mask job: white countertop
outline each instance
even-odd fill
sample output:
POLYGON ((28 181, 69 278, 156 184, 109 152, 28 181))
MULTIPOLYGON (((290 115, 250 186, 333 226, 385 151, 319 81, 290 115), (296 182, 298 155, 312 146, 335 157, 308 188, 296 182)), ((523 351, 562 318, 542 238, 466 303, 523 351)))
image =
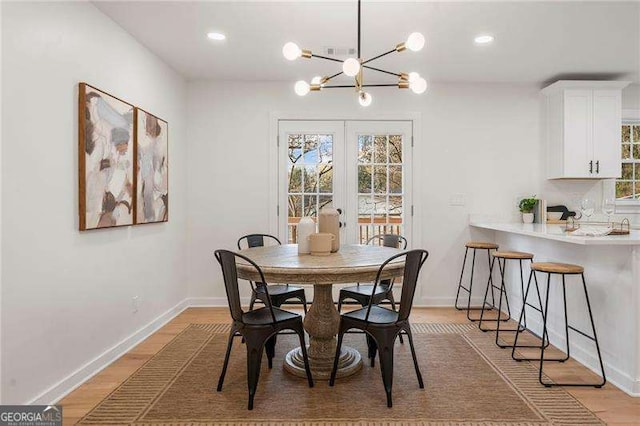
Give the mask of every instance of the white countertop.
POLYGON ((503 223, 477 222, 472 222, 470 225, 474 227, 491 230, 516 234, 582 245, 640 245, 640 230, 631 230, 630 235, 617 235, 597 237, 579 236, 572 236, 568 233, 564 231, 564 225, 546 224, 503 223))

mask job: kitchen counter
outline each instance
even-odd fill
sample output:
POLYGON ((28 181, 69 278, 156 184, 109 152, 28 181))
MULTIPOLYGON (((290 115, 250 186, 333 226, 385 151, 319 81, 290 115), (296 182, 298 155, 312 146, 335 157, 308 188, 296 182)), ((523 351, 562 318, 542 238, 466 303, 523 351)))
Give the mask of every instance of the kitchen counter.
POLYGON ((534 237, 574 244, 587 245, 609 245, 632 246, 636 245, 640 246, 640 231, 632 229, 629 235, 612 235, 599 237, 579 236, 573 236, 569 233, 564 231, 564 225, 550 224, 499 223, 473 222, 469 225, 473 227, 534 237))
MULTIPOLYGON (((640 397, 640 231, 632 229, 629 235, 595 237, 573 236, 564 231, 564 225, 511 223, 478 219, 470 222, 470 239, 495 242, 501 249, 533 253, 537 262, 557 262, 583 265, 594 318, 608 380, 629 394, 640 397)), ((547 329, 552 344, 560 348, 567 347, 564 328, 565 320, 562 314, 563 293, 558 276, 552 278, 549 301, 550 305, 547 329)), ((580 278, 567 275, 566 294, 570 324, 582 330, 590 330, 580 278)), ((594 343, 576 333, 570 333, 571 357, 594 371, 599 369, 594 343)), ((522 298, 519 279, 520 271, 516 261, 506 266, 506 281, 512 317, 518 318, 522 307, 522 298)), ((527 327, 539 335, 542 333, 541 315, 532 309, 527 309, 527 327)), ((538 274, 538 280, 541 284, 541 292, 546 293, 546 276, 538 274)), ((530 270, 528 261, 523 263, 525 283, 530 270)), ((528 302, 538 306, 535 298, 530 297, 528 302)), ((499 278, 494 274, 494 281, 499 278)))

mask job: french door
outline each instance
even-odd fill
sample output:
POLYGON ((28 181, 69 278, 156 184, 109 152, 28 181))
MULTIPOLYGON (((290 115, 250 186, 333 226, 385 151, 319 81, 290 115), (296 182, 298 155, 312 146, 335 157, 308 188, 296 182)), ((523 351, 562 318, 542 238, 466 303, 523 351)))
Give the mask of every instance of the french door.
POLYGON ((412 226, 412 121, 305 121, 279 120, 278 125, 278 233, 280 238, 289 243, 297 243, 297 224, 301 217, 308 216, 315 218, 322 207, 329 206, 341 209, 341 240, 345 243, 364 243, 375 234, 398 234, 406 236, 411 244, 412 226))

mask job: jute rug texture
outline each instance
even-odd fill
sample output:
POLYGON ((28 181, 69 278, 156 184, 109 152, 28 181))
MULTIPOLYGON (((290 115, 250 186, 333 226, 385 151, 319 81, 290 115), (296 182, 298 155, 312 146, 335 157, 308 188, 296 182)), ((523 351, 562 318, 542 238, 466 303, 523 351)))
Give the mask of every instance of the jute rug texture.
MULTIPOLYGON (((315 388, 308 388, 306 380, 284 373, 282 366, 284 355, 297 345, 295 336, 278 336, 273 369, 269 370, 264 356, 260 380, 253 411, 247 411, 246 348, 236 337, 223 390, 216 393, 215 388, 222 365, 229 329, 228 324, 192 324, 180 334, 82 419, 80 424, 113 425, 203 425, 213 424, 268 425, 369 425, 390 424, 413 425, 581 425, 603 424, 598 418, 563 389, 542 387, 537 380, 537 369, 529 363, 517 363, 510 358, 510 351, 497 348, 493 342, 493 333, 481 333, 472 324, 413 324, 414 338, 426 389, 419 389, 408 344, 396 344, 394 361, 393 408, 387 408, 378 362, 372 369, 366 359, 362 371, 348 378, 338 380, 332 389, 326 381, 316 381, 315 388)), ((345 343, 367 354, 364 335, 352 334, 345 337, 345 343)))

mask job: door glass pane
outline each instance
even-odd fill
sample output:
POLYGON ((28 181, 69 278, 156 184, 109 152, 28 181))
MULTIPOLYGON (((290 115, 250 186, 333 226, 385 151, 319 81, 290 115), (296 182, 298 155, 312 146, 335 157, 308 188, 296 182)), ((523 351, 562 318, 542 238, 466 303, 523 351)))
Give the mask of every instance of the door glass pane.
POLYGON ((386 164, 388 159, 387 154, 387 135, 374 135, 374 156, 373 160, 375 163, 386 164))
POLYGON ((358 135, 358 163, 357 167, 358 177, 358 208, 359 244, 365 244, 372 236, 380 234, 402 234, 404 214, 403 177, 403 136, 391 134, 358 135), (369 166, 370 162, 374 162, 373 166, 369 166))
POLYGON ((403 192, 402 182, 402 166, 389 166, 389 193, 400 194, 403 192))
POLYGON ((309 216, 315 219, 320 208, 331 203, 333 198, 333 135, 329 134, 302 133, 288 134, 288 181, 287 185, 288 191, 288 212, 287 243, 297 243, 297 226, 302 216, 309 216))
POLYGON ((358 163, 371 163, 373 158, 372 153, 372 143, 373 139, 371 135, 358 135, 358 163))
POLYGON ((371 193, 372 173, 371 175, 372 170, 372 166, 358 165, 358 193, 371 193))
POLYGON ((389 135, 389 163, 402 163, 402 135, 389 135))
POLYGON ((374 178, 373 182, 374 186, 374 192, 379 194, 383 194, 387 192, 387 165, 375 165, 374 168, 374 178))

